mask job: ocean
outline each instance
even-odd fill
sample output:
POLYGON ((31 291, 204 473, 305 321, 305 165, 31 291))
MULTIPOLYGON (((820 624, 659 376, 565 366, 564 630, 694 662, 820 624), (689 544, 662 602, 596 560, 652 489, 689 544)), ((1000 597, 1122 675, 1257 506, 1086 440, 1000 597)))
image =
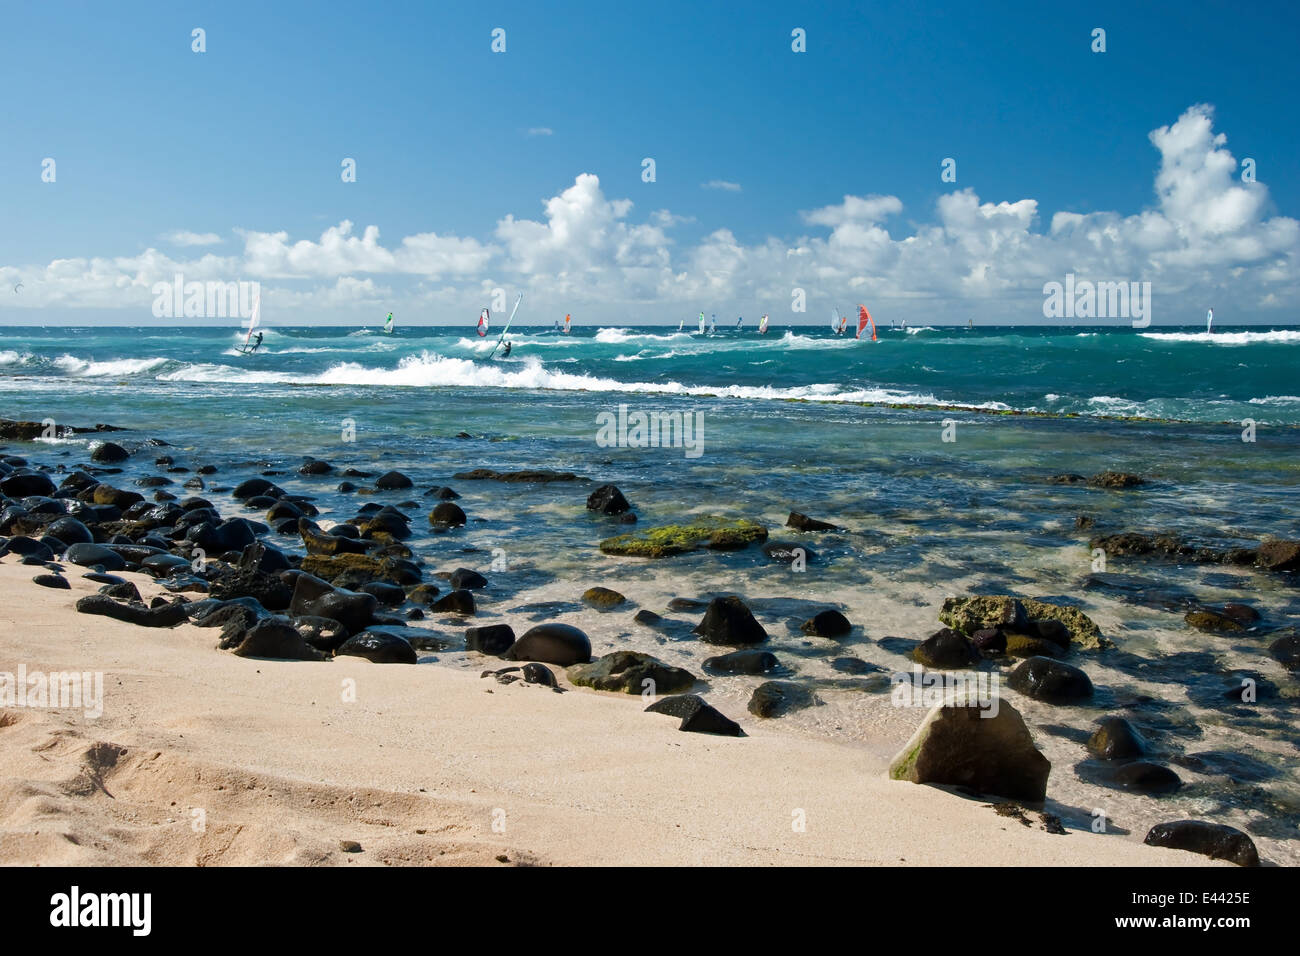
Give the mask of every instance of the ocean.
MULTIPOLYGON (((0 417, 85 425, 102 422, 130 429, 113 440, 137 449, 120 483, 163 472, 179 487, 201 463, 217 467, 203 492, 227 514, 242 513, 224 489, 258 473, 314 500, 324 525, 349 518, 364 501, 396 504, 413 517, 411 547, 431 572, 471 566, 490 577, 477 623, 563 620, 589 633, 595 653, 640 649, 702 675, 702 659, 724 651, 689 635, 699 613, 667 613, 668 600, 739 593, 766 627, 785 678, 806 683, 823 703, 772 722, 791 732, 831 736, 890 755, 922 718, 860 675, 908 671, 910 646, 939 629, 938 608, 948 595, 1009 593, 1079 606, 1117 648, 1070 655, 1098 688, 1088 706, 1053 706, 1011 695, 1053 766, 1048 801, 1066 821, 1088 827, 1097 810, 1125 832, 1183 816, 1213 819, 1247 830, 1270 860, 1300 863, 1300 730, 1295 679, 1267 654, 1268 643, 1300 617, 1295 578, 1232 565, 1111 556, 1099 567, 1089 535, 1117 531, 1175 531, 1198 546, 1250 546, 1266 536, 1300 539, 1300 329, 917 328, 880 331, 878 343, 835 337, 824 327, 775 327, 760 337, 752 325, 707 336, 660 326, 511 330, 512 355, 488 362, 495 335, 479 339, 471 326, 376 329, 270 327, 257 354, 240 356, 232 328, 0 328, 0 417), (816 553, 802 572, 768 560, 759 549, 697 552, 656 561, 602 555, 598 541, 630 529, 583 507, 590 489, 608 481, 628 495, 642 529, 704 514, 761 521, 775 540, 800 540, 816 553), (1162 798, 1125 791, 1103 781, 1081 745, 1097 718, 1127 716, 1184 784, 1162 798), (693 445, 646 447, 601 437, 602 416, 676 412, 694 424, 693 445), (339 478, 298 476, 304 455, 374 474, 396 468, 414 479, 415 490, 363 496, 338 491, 339 478), (1263 615, 1255 629, 1228 637, 1202 633, 1183 622, 1187 609, 1244 602, 1263 615), (427 532, 425 489, 455 487, 470 524, 449 536, 427 532), (593 483, 521 484, 455 479, 456 473, 479 468, 570 470, 593 483), (844 641, 807 637, 798 624, 826 606, 840 608, 856 628, 844 641), (1141 474, 1148 484, 1123 491, 1047 481, 1058 474, 1092 475, 1108 469, 1141 474), (618 589, 630 604, 604 614, 578 601, 593 584, 618 589), (783 528, 791 510, 834 523, 843 530, 801 536, 783 528), (1233 704, 1222 695, 1245 675, 1266 689, 1255 706, 1233 704), (639 607, 664 614, 671 626, 654 630, 631 622, 639 607), (166 473, 153 459, 164 452, 189 472, 166 473)), ((481 669, 482 658, 464 651, 457 624, 435 618, 416 624, 444 645, 421 663, 481 669)), ((725 713, 740 716, 759 677, 709 677, 708 700, 725 713)), ((85 461, 87 435, 9 451, 52 463, 85 461)), ((301 542, 272 535, 277 547, 301 551, 301 542)))

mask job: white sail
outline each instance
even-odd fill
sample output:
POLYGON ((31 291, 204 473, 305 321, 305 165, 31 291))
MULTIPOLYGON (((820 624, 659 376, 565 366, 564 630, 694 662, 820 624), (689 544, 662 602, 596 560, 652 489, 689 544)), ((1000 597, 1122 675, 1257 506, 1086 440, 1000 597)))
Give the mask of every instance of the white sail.
POLYGON ((678 331, 681 332, 684 330, 684 318, 679 320, 679 327, 678 331))
POLYGON ((488 357, 489 361, 493 357, 497 349, 504 343, 505 337, 522 300, 522 292, 519 293, 515 304, 503 328, 497 343, 494 346, 488 357))
POLYGON ((767 314, 765 314, 760 318, 759 325, 759 334, 765 334, 768 327, 769 318, 767 314))
POLYGON ((716 331, 716 314, 712 314, 710 319, 709 332, 712 333, 716 331))
POLYGON ((832 318, 831 327, 833 332, 839 331, 840 319, 838 309, 832 309, 832 318))
POLYGON ((706 329, 705 317, 702 311, 699 314, 698 330, 700 334, 704 334, 706 329))
POLYGON ((1213 310, 1212 308, 1207 311, 1207 324, 1206 328, 1207 334, 1212 331, 1212 327, 1214 315, 1213 314, 1213 310))

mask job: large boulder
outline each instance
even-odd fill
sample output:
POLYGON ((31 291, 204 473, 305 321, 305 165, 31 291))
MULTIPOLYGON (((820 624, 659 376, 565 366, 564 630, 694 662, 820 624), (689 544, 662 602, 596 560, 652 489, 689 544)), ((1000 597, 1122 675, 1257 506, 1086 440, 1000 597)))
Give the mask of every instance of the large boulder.
POLYGON ((591 660, 591 646, 589 638, 578 628, 560 623, 544 623, 530 628, 501 656, 506 659, 521 661, 535 661, 563 666, 585 663, 591 660))
POLYGON ((307 643, 289 619, 282 617, 273 617, 254 624, 244 632, 243 639, 233 651, 236 656, 288 660, 323 660, 323 655, 307 643))
POLYGON ((413 487, 413 483, 409 477, 398 471, 393 470, 386 473, 378 477, 375 484, 376 489, 381 490, 401 490, 408 489, 413 487))
POLYGON ((0 478, 0 493, 9 498, 18 499, 31 496, 53 496, 57 489, 51 479, 43 473, 32 469, 20 469, 0 478))
POLYGON ((339 622, 351 635, 363 631, 373 620, 379 602, 373 595, 332 588, 328 583, 308 574, 303 573, 296 576, 289 610, 292 617, 309 616, 330 618, 339 622))
POLYGON ((64 556, 68 562, 85 567, 101 566, 105 571, 114 571, 123 570, 126 566, 126 561, 115 551, 103 545, 92 543, 79 542, 69 546, 64 556))
POLYGON ((1241 831, 1226 825, 1194 820, 1180 820, 1155 825, 1148 833, 1143 842, 1149 845, 1165 847, 1197 853, 1216 859, 1226 860, 1241 866, 1258 866, 1260 861, 1256 847, 1250 837, 1241 831))
POLYGON ((593 661, 568 667, 566 674, 573 684, 599 690, 638 694, 647 691, 654 695, 671 694, 687 690, 695 684, 696 677, 684 669, 669 665, 647 654, 628 651, 617 651, 593 661))
POLYGON ((748 607, 738 596, 726 596, 711 600, 703 618, 693 631, 706 643, 735 646, 759 643, 767 640, 768 635, 765 630, 757 621, 748 607))
POLYGON ((891 762, 888 775, 893 779, 913 782, 960 786, 1013 799, 1040 802, 1044 801, 1051 764, 1035 746, 1027 726, 1018 711, 1004 700, 995 711, 976 706, 974 701, 959 694, 930 710, 912 737, 891 762))
POLYGON ((501 656, 515 643, 515 635, 513 630, 509 625, 503 624, 469 627, 465 630, 466 649, 494 656, 501 656))

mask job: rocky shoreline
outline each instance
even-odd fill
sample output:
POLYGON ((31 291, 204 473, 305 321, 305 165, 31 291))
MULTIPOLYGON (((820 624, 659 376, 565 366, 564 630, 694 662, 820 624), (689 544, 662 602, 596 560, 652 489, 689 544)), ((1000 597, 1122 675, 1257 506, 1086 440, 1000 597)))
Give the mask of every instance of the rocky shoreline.
MULTIPOLYGON (((402 472, 368 473, 308 457, 298 469, 299 476, 342 481, 339 492, 407 497, 391 505, 366 500, 346 519, 323 527, 311 495, 290 493, 274 482, 275 474, 245 476, 229 487, 212 464, 180 465, 165 442, 149 439, 132 449, 105 438, 78 464, 33 461, 41 448, 0 449, 0 558, 31 566, 37 586, 66 590, 74 572, 100 585, 99 593, 78 598, 75 609, 144 627, 171 628, 186 623, 216 630, 215 647, 240 657, 318 662, 354 656, 378 664, 416 664, 420 651, 443 646, 410 623, 434 618, 464 632, 464 649, 511 665, 481 672, 501 684, 535 684, 561 693, 569 686, 644 696, 649 711, 679 718, 681 731, 743 738, 743 727, 696 692, 703 677, 639 651, 617 651, 594 658, 590 637, 572 625, 560 623, 474 625, 477 594, 491 593, 493 576, 462 566, 428 576, 423 559, 407 545, 416 522, 451 541, 471 519, 445 484, 418 491, 415 480, 402 472), (119 486, 123 463, 155 452, 155 473, 134 479, 135 490, 119 486), (172 597, 142 601, 138 588, 119 572, 146 572, 172 597), (263 518, 223 517, 218 502, 225 496, 263 518), (287 551, 264 540, 271 535, 294 536, 301 546, 287 551), (180 480, 185 497, 167 490, 180 480)), ((1079 609, 1010 594, 956 596, 945 602, 938 618, 945 626, 907 652, 924 674, 995 673, 1026 698, 1060 706, 1094 697, 1086 659, 1115 651, 1114 643, 1079 609)), ((1018 710, 1001 700, 996 718, 984 720, 970 702, 949 696, 936 703, 889 769, 894 779, 942 785, 973 795, 993 795, 1042 805, 1050 769, 1018 710)), ((767 526, 743 519, 696 517, 687 523, 619 532, 638 521, 624 492, 605 484, 588 493, 583 507, 609 528, 597 546, 605 555, 656 560, 701 550, 732 551, 757 547, 774 563, 817 559, 808 542, 841 529, 831 522, 792 511, 785 530, 790 540, 771 541, 767 526)), ((699 615, 692 638, 724 651, 702 662, 705 673, 769 676, 750 694, 748 713, 765 721, 818 705, 817 686, 787 679, 781 658, 761 648, 769 635, 742 595, 672 601, 666 610, 699 615)), ((1170 534, 1115 531, 1087 542, 1109 555, 1246 564, 1289 578, 1300 568, 1300 542, 1267 540, 1250 547, 1217 549, 1189 544, 1170 534)), ((1155 796, 1178 788, 1178 778, 1123 717, 1105 716, 1085 747, 1100 776, 1119 788, 1155 796)), ((1260 860, 1249 835, 1211 821, 1171 820, 1151 829, 1145 841, 1251 866, 1260 860)), ((1187 608, 1187 623, 1213 633, 1260 627, 1245 604, 1187 608)), ((453 480, 559 484, 586 482, 574 473, 534 470, 504 473, 481 468, 457 472, 453 480)), ((854 657, 837 657, 832 665, 858 688, 898 692, 903 685, 854 657)), ((834 641, 855 627, 838 609, 827 605, 802 622, 803 634, 834 641)), ((1269 653, 1288 670, 1300 660, 1300 639, 1293 628, 1278 628, 1269 653)), ((1122 492, 1142 485, 1141 478, 1105 471, 1093 478, 1056 476, 1122 492)), ((627 605, 622 593, 594 586, 582 594, 583 604, 600 612, 627 605)), ((43 422, 0 422, 0 437, 26 442, 48 434, 43 422)), ((635 622, 652 630, 671 626, 653 610, 641 609, 635 622)), ((97 425, 58 435, 119 431, 97 425)))

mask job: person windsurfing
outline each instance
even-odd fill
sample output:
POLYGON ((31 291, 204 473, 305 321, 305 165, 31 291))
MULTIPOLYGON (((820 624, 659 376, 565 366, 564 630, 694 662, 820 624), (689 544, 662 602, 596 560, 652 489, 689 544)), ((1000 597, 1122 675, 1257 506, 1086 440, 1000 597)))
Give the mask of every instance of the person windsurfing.
POLYGON ((512 341, 507 341, 504 346, 502 354, 503 358, 507 357, 511 354, 512 346, 512 341))
POLYGON ((262 343, 264 332, 259 331, 256 335, 254 344, 251 351, 255 351, 259 348, 262 343))

